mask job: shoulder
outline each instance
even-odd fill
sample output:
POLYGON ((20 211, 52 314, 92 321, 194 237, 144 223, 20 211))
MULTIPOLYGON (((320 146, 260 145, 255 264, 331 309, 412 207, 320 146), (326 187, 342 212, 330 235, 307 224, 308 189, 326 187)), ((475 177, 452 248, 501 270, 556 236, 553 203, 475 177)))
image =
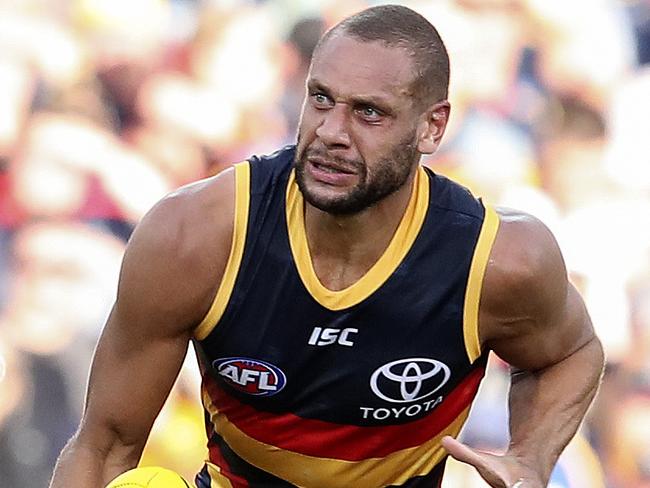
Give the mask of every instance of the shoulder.
POLYGON ((138 225, 128 244, 123 261, 117 302, 128 308, 139 307, 155 309, 159 313, 179 317, 175 323, 186 322, 185 326, 190 327, 201 319, 201 314, 208 309, 229 255, 235 203, 235 178, 234 169, 230 168, 216 176, 187 185, 163 198, 149 211, 138 225))
MULTIPOLYGON (((504 208, 498 208, 499 226, 485 273, 481 298, 482 321, 491 324, 517 323, 529 319, 536 322, 546 322, 532 319, 552 319, 547 316, 560 309, 566 298, 569 285, 564 260, 556 240, 549 228, 536 218, 523 212, 504 208)), ((482 335, 487 339, 493 338, 495 332, 494 328, 486 327, 482 335)), ((509 332, 507 327, 500 327, 496 331, 505 333, 509 332)))
POLYGON ((558 363, 589 343, 598 344, 584 301, 569 281, 565 264, 557 242, 549 229, 539 220, 522 212, 499 209, 500 225, 490 256, 483 282, 479 311, 479 338, 482 346, 493 351, 500 357, 518 369, 536 370, 558 363))
POLYGON ((482 219, 484 212, 481 202, 473 195, 469 189, 457 182, 444 176, 434 172, 429 167, 422 166, 429 179, 430 183, 430 197, 431 203, 434 207, 462 214, 474 219, 478 222, 482 219))
POLYGON ((516 288, 541 279, 551 278, 550 274, 559 273, 561 278, 566 276, 565 265, 557 241, 548 227, 534 216, 517 210, 502 208, 496 208, 499 219, 499 229, 496 236, 490 262, 491 271, 494 276, 505 280, 502 285, 516 288))
POLYGON ((160 200, 145 216, 139 224, 130 242, 129 247, 144 247, 155 251, 156 256, 164 256, 171 257, 185 265, 202 259, 213 245, 218 246, 225 234, 232 231, 232 214, 234 210, 234 201, 235 181, 233 168, 229 168, 219 175, 192 183, 179 189, 160 200))

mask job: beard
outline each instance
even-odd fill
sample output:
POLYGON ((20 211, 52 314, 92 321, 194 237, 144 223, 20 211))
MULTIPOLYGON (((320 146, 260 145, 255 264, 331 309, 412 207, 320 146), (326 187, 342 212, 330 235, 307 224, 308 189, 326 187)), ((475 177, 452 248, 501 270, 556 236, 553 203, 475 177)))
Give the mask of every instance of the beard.
MULTIPOLYGON (((304 198, 308 203, 322 211, 335 215, 352 215, 367 209, 399 189, 406 183, 414 165, 418 163, 420 156, 417 150, 415 130, 392 148, 389 154, 372 164, 372 172, 368 173, 368 165, 363 158, 355 159, 346 159, 330 155, 326 149, 305 148, 301 153, 297 150, 294 162, 296 183, 304 198), (358 184, 346 194, 336 197, 329 197, 321 195, 310 189, 305 180, 305 167, 310 156, 317 156, 348 168, 354 168, 359 180, 358 184)), ((301 137, 298 133, 298 148, 301 137)))

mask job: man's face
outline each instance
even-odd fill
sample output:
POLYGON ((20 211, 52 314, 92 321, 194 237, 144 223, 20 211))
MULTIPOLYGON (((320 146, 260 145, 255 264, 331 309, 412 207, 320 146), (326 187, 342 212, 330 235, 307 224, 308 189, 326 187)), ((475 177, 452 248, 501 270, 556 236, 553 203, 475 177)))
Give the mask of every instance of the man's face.
POLYGON ((307 82, 307 92, 302 111, 295 162, 297 183, 307 202, 321 210, 335 214, 354 214, 370 206, 399 189, 408 179, 420 157, 417 147, 417 129, 419 113, 410 88, 414 78, 412 60, 405 49, 398 47, 387 47, 379 42, 363 42, 339 32, 324 43, 314 56, 307 82))

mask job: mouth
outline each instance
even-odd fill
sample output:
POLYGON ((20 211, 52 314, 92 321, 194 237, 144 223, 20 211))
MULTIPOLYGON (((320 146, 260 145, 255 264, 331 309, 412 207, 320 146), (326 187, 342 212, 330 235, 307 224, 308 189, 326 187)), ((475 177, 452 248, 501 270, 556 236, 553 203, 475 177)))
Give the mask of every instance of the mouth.
POLYGON ((307 172, 314 181, 318 183, 323 184, 329 187, 347 187, 356 184, 358 177, 358 173, 353 168, 317 156, 317 157, 307 157, 307 172))
POLYGON ((312 166, 318 170, 327 173, 334 174, 338 174, 353 175, 357 173, 352 169, 330 161, 320 158, 309 157, 308 161, 312 166))

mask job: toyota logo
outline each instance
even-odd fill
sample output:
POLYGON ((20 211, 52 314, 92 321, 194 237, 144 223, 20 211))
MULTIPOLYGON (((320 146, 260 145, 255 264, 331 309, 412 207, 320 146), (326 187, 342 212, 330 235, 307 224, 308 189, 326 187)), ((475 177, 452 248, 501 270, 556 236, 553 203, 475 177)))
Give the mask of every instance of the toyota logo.
POLYGON ((426 358, 408 358, 393 361, 382 366, 373 373, 370 380, 371 389, 376 395, 384 400, 395 403, 403 403, 421 400, 433 394, 445 385, 450 376, 450 370, 448 366, 437 360, 426 358))

